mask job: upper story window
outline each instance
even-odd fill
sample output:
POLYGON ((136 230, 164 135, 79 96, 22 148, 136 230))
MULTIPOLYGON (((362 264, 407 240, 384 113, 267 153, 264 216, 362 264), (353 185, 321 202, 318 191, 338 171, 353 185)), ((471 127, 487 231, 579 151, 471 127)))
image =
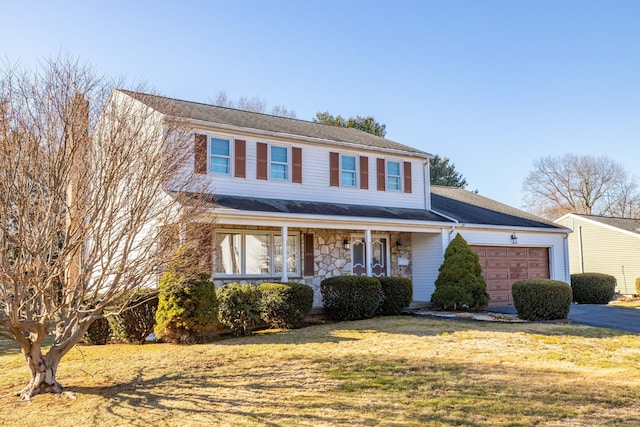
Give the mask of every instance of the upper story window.
POLYGON ((401 173, 400 162, 396 161, 386 161, 386 166, 387 172, 386 187, 389 190, 395 190, 399 191, 401 188, 401 173))
POLYGON ((230 141, 226 139, 214 138, 210 138, 210 172, 217 173, 226 174, 230 173, 231 156, 230 151, 230 141))
POLYGON ((350 187, 356 187, 357 183, 356 174, 356 156, 351 156, 341 155, 341 162, 340 185, 350 187))
POLYGON ((275 179, 288 180, 288 152, 287 147, 271 146, 270 171, 270 178, 275 179))

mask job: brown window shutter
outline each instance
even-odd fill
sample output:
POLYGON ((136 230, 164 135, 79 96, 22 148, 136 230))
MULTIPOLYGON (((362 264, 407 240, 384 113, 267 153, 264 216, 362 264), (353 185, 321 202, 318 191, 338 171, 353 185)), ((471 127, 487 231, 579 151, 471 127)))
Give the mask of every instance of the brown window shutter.
POLYGON ((194 172, 200 174, 207 174, 207 136, 202 134, 195 134, 194 157, 194 172))
POLYGON ((234 167, 235 173, 235 177, 240 178, 246 178, 246 141, 235 139, 235 162, 234 167))
POLYGON ((368 189, 369 180, 368 173, 368 157, 364 156, 360 156, 359 160, 360 166, 360 188, 363 189, 368 189))
POLYGON ((257 157, 256 174, 256 178, 262 180, 267 180, 268 169, 267 165, 268 161, 268 146, 266 143, 262 143, 258 142, 257 144, 257 157))
POLYGON ((411 193, 412 191, 412 181, 411 166, 411 162, 405 161, 404 164, 404 192, 407 193, 411 193))
POLYGON ((292 147, 292 183, 302 183, 302 149, 299 147, 292 147))
POLYGON ((377 190, 380 191, 385 191, 386 187, 385 176, 385 160, 382 158, 377 158, 377 190))
POLYGON ((336 152, 330 152, 330 186, 339 186, 339 154, 336 152))
POLYGON ((314 233, 306 233, 304 236, 304 276, 314 276, 315 272, 314 257, 314 233))

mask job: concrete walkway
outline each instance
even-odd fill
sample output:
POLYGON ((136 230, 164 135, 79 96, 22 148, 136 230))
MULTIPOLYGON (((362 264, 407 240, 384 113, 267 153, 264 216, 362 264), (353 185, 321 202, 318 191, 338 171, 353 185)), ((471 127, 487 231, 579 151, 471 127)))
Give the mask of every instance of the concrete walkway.
MULTIPOLYGON (((627 309, 606 305, 584 304, 572 304, 570 310, 568 318, 574 323, 592 326, 614 329, 627 332, 640 333, 640 310, 632 309, 627 309)), ((485 310, 490 312, 516 315, 517 313, 514 306, 509 306, 505 307, 496 307, 486 308, 485 310)))

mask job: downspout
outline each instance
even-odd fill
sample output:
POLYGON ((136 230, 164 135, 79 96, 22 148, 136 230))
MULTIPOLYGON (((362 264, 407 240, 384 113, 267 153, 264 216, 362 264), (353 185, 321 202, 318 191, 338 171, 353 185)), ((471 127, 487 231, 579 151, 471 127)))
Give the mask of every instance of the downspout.
POLYGON ((584 273, 584 260, 583 247, 583 243, 582 226, 579 226, 579 253, 580 269, 580 273, 584 273))
POLYGON ((568 241, 569 235, 567 232, 564 236, 563 242, 564 250, 564 258, 565 266, 564 270, 565 276, 565 282, 570 283, 570 269, 569 248, 568 241))

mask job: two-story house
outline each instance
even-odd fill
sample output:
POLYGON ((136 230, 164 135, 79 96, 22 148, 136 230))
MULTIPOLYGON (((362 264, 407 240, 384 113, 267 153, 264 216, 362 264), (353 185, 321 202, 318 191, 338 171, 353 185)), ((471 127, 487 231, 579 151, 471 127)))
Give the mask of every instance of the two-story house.
POLYGON ((568 271, 566 239, 569 231, 561 226, 464 190, 429 186, 429 153, 357 130, 120 90, 118 96, 130 97, 162 114, 187 120, 193 131, 194 154, 192 167, 207 186, 203 191, 214 196, 209 212, 217 221, 207 237, 202 256, 207 258, 213 280, 218 285, 230 282, 296 281, 311 285, 315 290, 315 306, 322 306, 318 287, 323 279, 337 275, 404 276, 413 280, 415 304, 429 302, 447 244, 459 232, 480 256, 488 283, 492 305, 510 304, 510 286, 516 280, 528 277, 545 277, 568 281, 568 271))

